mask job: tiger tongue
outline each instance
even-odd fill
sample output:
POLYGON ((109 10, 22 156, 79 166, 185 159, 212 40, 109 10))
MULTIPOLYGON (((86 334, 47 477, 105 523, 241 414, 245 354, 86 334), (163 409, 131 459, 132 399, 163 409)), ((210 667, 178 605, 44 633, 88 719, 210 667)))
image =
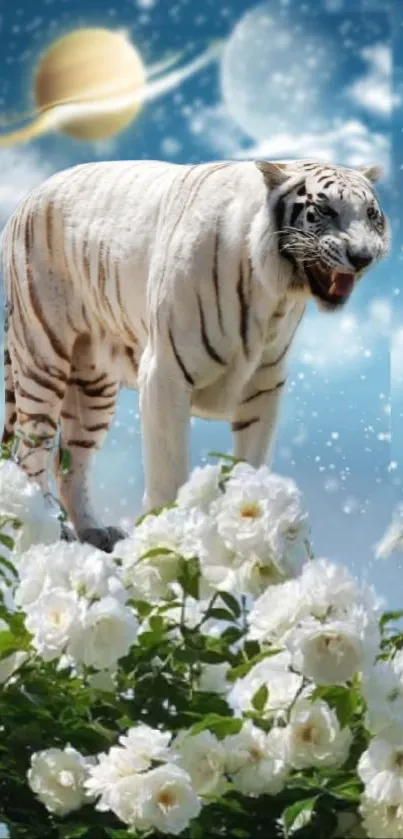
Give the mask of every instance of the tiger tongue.
POLYGON ((342 297, 347 295, 351 290, 354 283, 354 275, 348 272, 342 273, 344 272, 333 271, 332 273, 330 286, 329 289, 329 293, 333 295, 341 296, 342 297))

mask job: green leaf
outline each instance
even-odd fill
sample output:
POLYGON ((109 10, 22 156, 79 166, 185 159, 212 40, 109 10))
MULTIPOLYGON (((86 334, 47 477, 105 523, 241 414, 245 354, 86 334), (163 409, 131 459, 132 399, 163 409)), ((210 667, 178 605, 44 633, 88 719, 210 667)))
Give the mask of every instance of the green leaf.
POLYGON ((259 712, 263 711, 266 704, 269 696, 269 692, 268 688, 266 684, 262 684, 255 693, 252 698, 251 702, 255 710, 259 712))
POLYGON ((17 580, 18 578, 18 573, 15 567, 11 561, 7 558, 3 556, 0 556, 0 565, 3 565, 17 580))
POLYGON ((161 547, 156 547, 149 550, 140 556, 138 562, 151 558, 157 557, 161 555, 167 555, 176 556, 175 551, 169 548, 161 547))
POLYGON ((237 599, 231 594, 227 592, 219 591, 219 596, 223 601, 227 607, 233 614, 235 618, 239 618, 241 615, 241 608, 239 603, 237 599))
POLYGON ((179 562, 179 567, 178 580, 185 594, 190 596, 197 600, 199 599, 199 585, 201 574, 200 567, 200 563, 197 557, 186 559, 182 557, 179 562))
POLYGON ((362 791, 362 787, 357 779, 353 779, 332 785, 328 785, 327 789, 334 797, 353 802, 358 802, 360 799, 362 791))
POLYGON ((390 622, 400 620, 403 616, 403 610, 399 610, 395 611, 388 611, 383 614, 380 619, 380 625, 382 629, 386 624, 390 622))
POLYGON ((211 649, 206 649, 198 653, 200 662, 208 664, 217 664, 227 662, 228 658, 226 653, 211 649))
POLYGON ((61 839, 79 839, 88 835, 90 828, 88 825, 63 825, 59 827, 59 834, 61 839))
POLYGON ((0 543, 1 543, 6 546, 9 550, 13 550, 14 546, 14 541, 12 537, 3 533, 0 533, 0 543))
POLYGON ((228 681, 233 682, 247 675, 254 665, 266 658, 279 654, 282 650, 277 648, 273 648, 259 653, 247 661, 232 668, 227 675, 228 681))
POLYGON ((320 698, 327 702, 331 708, 335 710, 341 727, 343 728, 350 723, 352 718, 360 706, 361 698, 357 690, 352 687, 340 686, 319 686, 313 691, 312 698, 312 702, 320 698))
POLYGON ((312 818, 315 806, 319 796, 316 796, 295 802, 283 810, 282 817, 285 835, 287 837, 291 836, 294 832, 309 824, 312 818))
POLYGON ((12 653, 17 651, 21 648, 13 632, 9 630, 5 630, 0 632, 0 661, 12 653))
POLYGON ((235 464, 239 463, 244 462, 243 459, 240 459, 233 456, 229 454, 225 454, 217 451, 210 451, 207 456, 212 458, 216 458, 224 460, 229 462, 235 465, 235 464))
POLYGON ((218 736, 222 737, 239 733, 243 724, 243 720, 234 717, 224 716, 214 713, 210 713, 205 716, 204 719, 194 724, 190 730, 190 734, 197 734, 205 730, 210 730, 218 736))
POLYGON ((59 452, 60 460, 60 470, 63 476, 68 475, 71 470, 72 463, 72 459, 70 451, 66 448, 60 448, 59 452))

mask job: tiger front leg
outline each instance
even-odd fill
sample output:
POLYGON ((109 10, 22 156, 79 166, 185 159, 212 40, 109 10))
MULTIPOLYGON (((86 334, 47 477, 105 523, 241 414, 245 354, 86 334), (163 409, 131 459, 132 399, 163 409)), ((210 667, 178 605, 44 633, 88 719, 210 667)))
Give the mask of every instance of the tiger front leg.
POLYGON ((279 374, 274 381, 273 376, 263 377, 260 370, 252 378, 244 392, 242 400, 237 407, 232 420, 233 453, 236 458, 244 460, 256 468, 270 462, 277 423, 281 396, 285 385, 285 376, 279 374))
POLYGON ((147 347, 142 356, 139 371, 139 384, 141 427, 145 488, 143 499, 144 512, 163 506, 175 500, 178 490, 188 478, 189 464, 189 443, 191 400, 191 389, 175 359, 168 353, 159 352, 147 347))

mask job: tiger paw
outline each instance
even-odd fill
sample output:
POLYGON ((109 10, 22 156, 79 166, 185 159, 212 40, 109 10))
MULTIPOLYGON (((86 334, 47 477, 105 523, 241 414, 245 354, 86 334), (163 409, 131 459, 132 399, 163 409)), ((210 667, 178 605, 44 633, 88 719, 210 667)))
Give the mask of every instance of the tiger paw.
POLYGON ((107 553, 111 553, 113 551, 115 544, 123 539, 127 538, 127 534, 119 528, 113 526, 109 526, 104 528, 87 528, 80 533, 80 541, 88 543, 101 550, 107 553))

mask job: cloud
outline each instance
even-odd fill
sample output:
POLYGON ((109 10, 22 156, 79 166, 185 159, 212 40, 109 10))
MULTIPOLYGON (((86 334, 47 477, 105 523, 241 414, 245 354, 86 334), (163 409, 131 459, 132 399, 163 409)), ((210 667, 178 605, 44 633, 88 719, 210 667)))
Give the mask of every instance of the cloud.
POLYGON ((36 150, 24 147, 24 149, 12 148, 0 151, 0 231, 17 206, 30 190, 43 181, 59 167, 42 157, 36 150))
POLYGON ((362 121, 352 119, 347 121, 335 123, 333 127, 327 131, 321 132, 306 132, 298 135, 284 134, 277 134, 267 140, 249 148, 240 150, 234 155, 239 158, 302 158, 307 157, 352 166, 376 162, 382 165, 386 174, 390 167, 390 147, 389 138, 384 134, 370 130, 362 121))
POLYGON ((360 56, 367 65, 367 72, 345 89, 345 95, 360 108, 368 111, 378 117, 385 118, 390 118, 393 107, 398 101, 392 90, 392 55, 390 46, 380 42, 361 49, 360 56))
MULTIPOLYGON (((357 364, 362 365, 363 359, 370 359, 389 335, 392 313, 390 302, 385 298, 379 298, 372 301, 366 310, 358 314, 346 312, 339 315, 308 314, 304 319, 296 339, 293 357, 296 362, 306 368, 328 370, 334 374, 345 375, 347 367, 352 367, 357 364)), ((402 363, 403 361, 403 340, 402 342, 402 363)))
POLYGON ((200 111, 192 116, 190 123, 190 129, 194 135, 199 136, 215 153, 234 159, 247 159, 264 158, 273 159, 302 158, 307 157, 352 166, 377 162, 383 167, 386 177, 390 171, 390 141, 386 134, 372 130, 362 120, 354 119, 333 121, 329 129, 321 131, 309 131, 297 133, 285 132, 273 134, 265 140, 250 144, 226 111, 223 103, 200 111))

